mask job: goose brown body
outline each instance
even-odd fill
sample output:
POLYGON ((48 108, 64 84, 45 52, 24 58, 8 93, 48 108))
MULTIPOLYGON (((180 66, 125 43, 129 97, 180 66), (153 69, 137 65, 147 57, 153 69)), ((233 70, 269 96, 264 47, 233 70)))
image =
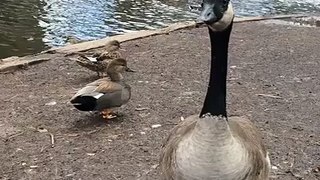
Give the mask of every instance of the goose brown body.
POLYGON ((216 179, 223 180, 236 180, 240 179, 247 180, 264 180, 268 179, 270 164, 267 151, 262 141, 261 135, 249 119, 245 117, 232 116, 228 118, 228 122, 222 118, 224 117, 208 116, 204 118, 199 118, 197 114, 187 118, 173 129, 168 137, 165 141, 160 158, 161 172, 164 180, 212 180, 216 179))

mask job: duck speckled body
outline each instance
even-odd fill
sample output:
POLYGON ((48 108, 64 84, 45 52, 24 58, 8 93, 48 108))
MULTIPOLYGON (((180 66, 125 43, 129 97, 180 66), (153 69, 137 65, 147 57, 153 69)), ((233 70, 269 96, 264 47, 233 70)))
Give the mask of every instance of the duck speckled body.
POLYGON ((106 69, 108 65, 113 59, 117 59, 122 58, 120 52, 118 51, 120 48, 120 42, 116 40, 111 40, 113 41, 108 42, 102 52, 97 52, 93 53, 92 57, 89 57, 81 53, 77 53, 78 57, 79 58, 75 60, 81 66, 93 71, 97 72, 98 77, 103 77, 106 72, 106 69))

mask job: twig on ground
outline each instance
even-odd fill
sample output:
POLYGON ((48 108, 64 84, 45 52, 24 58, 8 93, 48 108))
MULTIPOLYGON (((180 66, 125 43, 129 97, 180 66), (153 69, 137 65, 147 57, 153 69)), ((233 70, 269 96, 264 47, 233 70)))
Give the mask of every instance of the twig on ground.
POLYGON ((54 135, 51 133, 49 133, 51 140, 51 147, 54 147, 55 143, 54 135))
POLYGON ((282 97, 274 95, 268 94, 257 94, 257 96, 266 97, 278 99, 282 99, 282 97))
POLYGON ((7 140, 9 140, 16 137, 21 135, 25 133, 23 132, 19 132, 21 133, 17 133, 12 135, 7 138, 7 140))
POLYGON ((5 100, 4 101, 4 102, 8 102, 17 97, 19 94, 17 94, 5 100))

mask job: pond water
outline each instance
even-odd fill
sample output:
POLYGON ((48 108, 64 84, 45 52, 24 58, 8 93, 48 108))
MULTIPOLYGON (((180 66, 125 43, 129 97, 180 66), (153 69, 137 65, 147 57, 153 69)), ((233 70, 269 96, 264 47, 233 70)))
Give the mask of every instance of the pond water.
MULTIPOLYGON (((16 55, 23 55, 35 53, 51 47, 65 45, 68 41, 69 36, 82 40, 91 40, 135 30, 159 28, 171 23, 188 20, 193 20, 197 17, 198 12, 189 10, 189 5, 198 5, 201 0, 0 0, 0 58, 16 55)), ((236 16, 250 16, 265 15, 284 14, 303 13, 314 14, 320 12, 320 0, 234 0, 233 4, 236 12, 236 16)))

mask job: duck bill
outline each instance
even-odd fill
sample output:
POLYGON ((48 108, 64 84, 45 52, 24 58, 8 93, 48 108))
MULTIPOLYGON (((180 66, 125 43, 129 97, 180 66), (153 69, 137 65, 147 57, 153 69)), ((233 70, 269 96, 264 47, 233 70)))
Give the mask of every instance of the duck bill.
POLYGON ((136 72, 128 67, 124 70, 127 72, 136 72))
POLYGON ((127 50, 121 47, 118 49, 121 51, 125 51, 127 50))

